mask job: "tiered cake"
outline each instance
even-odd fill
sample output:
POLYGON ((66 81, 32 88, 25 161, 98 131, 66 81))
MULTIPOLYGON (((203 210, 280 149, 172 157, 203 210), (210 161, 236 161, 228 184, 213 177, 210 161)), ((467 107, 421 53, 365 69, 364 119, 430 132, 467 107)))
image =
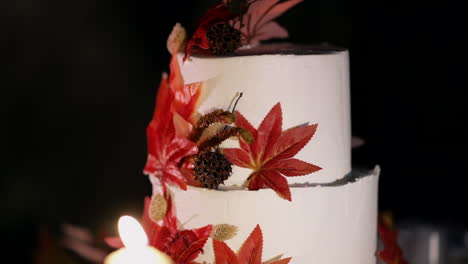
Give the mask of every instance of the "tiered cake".
MULTIPOLYGON (((319 263, 323 264, 354 263, 358 264, 375 263, 376 242, 378 169, 368 174, 351 173, 351 150, 348 51, 336 49, 273 45, 249 50, 249 53, 259 53, 263 55, 243 55, 222 58, 194 57, 182 65, 182 73, 186 83, 203 82, 206 97, 202 98, 198 109, 202 115, 219 108, 227 109, 235 94, 242 93, 236 108, 256 129, 269 111, 279 101, 281 105, 283 130, 307 123, 318 123, 317 129, 312 139, 293 157, 320 166, 321 170, 305 176, 287 178, 290 186, 292 202, 282 199, 268 188, 253 191, 242 189, 242 185, 253 171, 233 164, 232 175, 217 191, 192 186, 186 191, 177 188, 173 189, 177 215, 187 229, 210 224, 231 224, 238 227, 238 235, 228 241, 233 248, 238 249, 257 224, 262 228, 264 241, 263 253, 265 257, 273 257, 280 253, 292 257, 291 263, 319 263)), ((201 259, 207 261, 213 260, 212 249, 208 243, 205 253, 201 259)), ((228 147, 236 147, 237 140, 221 143, 221 150, 228 147)), ((287 159, 283 166, 288 166, 287 159)))
POLYGON ((376 262, 377 230, 378 167, 372 172, 351 171, 351 142, 349 64, 347 50, 329 46, 304 46, 285 44, 258 44, 267 37, 286 37, 288 32, 271 20, 300 1, 245 0, 241 1, 221 1, 210 9, 202 19, 194 34, 186 42, 185 31, 177 24, 168 41, 168 47, 173 55, 168 76, 164 74, 158 93, 154 116, 148 127, 148 160, 144 170, 153 184, 153 197, 146 205, 144 223, 152 245, 168 254, 177 263, 260 263, 269 259, 268 263, 372 264, 376 262))

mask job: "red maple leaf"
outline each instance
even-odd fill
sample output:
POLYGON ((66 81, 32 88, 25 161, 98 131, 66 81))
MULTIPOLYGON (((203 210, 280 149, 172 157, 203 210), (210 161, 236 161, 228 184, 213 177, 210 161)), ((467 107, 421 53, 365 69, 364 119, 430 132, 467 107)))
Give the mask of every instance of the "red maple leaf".
POLYGON ((224 155, 235 165, 246 168, 251 168, 253 171, 248 178, 246 183, 249 190, 257 190, 266 186, 270 187, 281 197, 291 201, 291 194, 288 183, 285 177, 298 176, 306 175, 313 172, 320 170, 321 168, 315 165, 293 158, 310 140, 313 136, 318 124, 298 126, 282 131, 282 112, 280 103, 277 103, 270 111, 264 119, 257 130, 238 112, 236 112, 236 125, 249 131, 254 136, 254 142, 250 144, 240 141, 241 148, 233 149, 223 149, 224 155))
POLYGON ((185 86, 176 56, 173 56, 170 65, 170 76, 163 75, 158 91, 153 117, 147 128, 147 136, 148 158, 144 170, 144 174, 153 175, 160 179, 164 188, 166 188, 166 183, 178 185, 182 189, 186 190, 186 178, 180 169, 181 165, 180 162, 184 157, 198 153, 197 145, 186 138, 190 130, 191 119, 196 107, 201 90, 201 83, 196 83, 185 86))
POLYGON ((209 28, 213 25, 222 22, 226 22, 238 16, 238 14, 233 13, 227 6, 223 1, 218 1, 215 5, 210 8, 200 19, 197 27, 195 31, 190 39, 187 43, 185 50, 184 62, 190 54, 193 46, 197 46, 203 49, 209 49, 209 43, 206 34, 209 28))
POLYGON ((382 261, 388 264, 409 264, 403 256, 403 252, 398 243, 398 229, 392 227, 391 219, 385 216, 381 216, 379 220, 378 227, 378 232, 381 240, 383 244, 383 249, 378 252, 377 255, 382 261))
MULTIPOLYGON (((243 244, 239 250, 237 254, 224 242, 223 241, 213 240, 213 245, 215 257, 215 264, 262 264, 263 237, 261 229, 258 224, 243 244)), ((271 264, 287 264, 292 258, 287 258, 267 263, 271 264)))
MULTIPOLYGON (((212 224, 201 228, 189 230, 180 230, 178 227, 178 221, 170 194, 165 191, 164 196, 167 202, 167 213, 162 222, 162 226, 152 220, 149 215, 149 209, 151 200, 149 197, 145 197, 144 211, 143 212, 141 223, 149 239, 149 244, 165 253, 172 258, 175 264, 195 264, 194 260, 203 252, 203 248, 211 233, 212 229, 212 224)), ((106 242, 112 247, 119 248, 124 246, 119 237, 106 238, 106 242)))
POLYGON ((265 40, 273 38, 284 38, 288 37, 288 33, 286 29, 281 26, 273 20, 294 6, 303 1, 304 0, 290 0, 279 2, 281 0, 251 0, 249 8, 244 16, 243 21, 246 24, 232 23, 234 27, 241 31, 241 33, 247 44, 258 44, 261 40, 265 40))

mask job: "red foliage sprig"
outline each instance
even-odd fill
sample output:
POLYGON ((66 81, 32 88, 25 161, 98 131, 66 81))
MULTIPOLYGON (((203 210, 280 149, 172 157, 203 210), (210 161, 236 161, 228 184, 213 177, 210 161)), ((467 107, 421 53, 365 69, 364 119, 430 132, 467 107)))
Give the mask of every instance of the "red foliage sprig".
MULTIPOLYGON (((225 242, 221 241, 213 240, 213 245, 215 256, 215 264, 262 264, 263 238, 262 232, 260 227, 258 224, 243 244, 237 253, 237 254, 231 249, 229 247, 225 242)), ((267 263, 274 264, 287 264, 292 259, 290 258, 283 259, 267 263)))
POLYGON ((240 15, 231 11, 226 4, 225 1, 219 1, 215 5, 208 9, 208 11, 199 19, 198 26, 192 36, 189 40, 186 46, 184 60, 190 55, 193 46, 197 46, 203 49, 209 49, 209 42, 206 35, 209 28, 213 25, 222 22, 227 22, 239 16, 240 15))
POLYGON ((293 158, 310 140, 314 135, 318 125, 316 124, 295 127, 282 131, 282 112, 280 103, 277 103, 270 111, 256 130, 238 111, 236 114, 236 125, 245 129, 253 135, 254 139, 253 143, 249 144, 240 139, 240 148, 235 149, 229 148, 223 150, 224 155, 235 165, 246 168, 251 168, 253 171, 248 178, 246 184, 249 190, 257 190, 266 186, 270 187, 281 197, 291 201, 291 194, 288 183, 285 177, 299 176, 306 175, 321 169, 321 167, 293 158))
MULTIPOLYGON (((167 211, 166 215, 163 219, 161 225, 153 221, 149 215, 149 211, 151 199, 149 197, 145 197, 145 202, 144 209, 141 221, 143 227, 149 239, 149 244, 165 253, 172 258, 175 264, 196 264, 195 259, 203 252, 203 248, 210 236, 212 229, 212 225, 208 225, 200 228, 187 230, 180 229, 178 225, 178 220, 175 214, 172 198, 169 192, 165 192, 164 196, 167 202, 167 211)), ((106 242, 112 247, 119 248, 124 246, 119 237, 106 238, 106 242)))
POLYGON ((398 229, 394 228, 391 217, 387 215, 381 215, 379 218, 378 227, 378 231, 380 239, 383 244, 383 249, 377 252, 377 256, 386 264, 409 264, 404 257, 403 252, 401 248, 398 243, 398 229))
POLYGON ((196 29, 185 47, 185 51, 184 62, 188 57, 195 45, 202 49, 206 50, 210 48, 207 33, 210 27, 218 23, 227 22, 231 24, 235 29, 239 30, 242 36, 242 44, 257 44, 261 41, 273 38, 284 38, 288 37, 288 31, 273 20, 304 0, 288 0, 284 1, 276 0, 221 0, 209 9, 200 19, 196 29))
POLYGON ((280 2, 280 0, 251 0, 249 7, 243 18, 243 24, 239 23, 233 23, 233 26, 239 30, 243 37, 245 44, 258 44, 260 41, 275 38, 285 38, 289 36, 288 31, 273 20, 275 19, 291 8, 303 1, 304 0, 289 0, 280 2))
POLYGON ((159 178, 164 188, 166 188, 166 184, 174 184, 185 190, 187 185, 185 177, 180 162, 184 157, 196 154, 198 151, 197 145, 193 142, 187 139, 196 105, 201 92, 201 83, 197 83, 186 85, 184 83, 176 55, 173 55, 170 65, 170 73, 169 78, 165 73, 160 83, 153 117, 147 128, 147 140, 148 156, 146 164, 144 168, 144 173, 148 175, 153 175, 159 178))

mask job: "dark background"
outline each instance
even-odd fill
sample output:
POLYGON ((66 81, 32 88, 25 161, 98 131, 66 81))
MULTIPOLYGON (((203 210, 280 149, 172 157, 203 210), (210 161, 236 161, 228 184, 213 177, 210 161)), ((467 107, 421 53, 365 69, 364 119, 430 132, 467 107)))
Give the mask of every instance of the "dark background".
MULTIPOLYGON (((176 21, 191 29, 212 1, 109 1, 9 0, 0 2, 0 61, 2 165, 0 191, 2 241, 19 246, 34 245, 37 229, 46 226, 53 229, 65 222, 86 226, 94 230, 103 230, 115 224, 119 215, 126 214, 140 215, 144 195, 149 194, 151 186, 142 171, 146 158, 145 129, 152 115, 154 100, 161 73, 168 70, 169 55, 165 46, 167 37, 176 21)), ((465 110, 467 97, 465 47, 461 41, 467 34, 464 8, 451 2, 402 1, 385 1, 307 0, 276 20, 289 30, 291 42, 306 43, 328 42, 349 48, 351 68, 352 132, 365 140, 365 145, 352 151, 355 166, 371 167, 378 163, 382 168, 379 198, 380 210, 391 210, 397 219, 417 219, 424 222, 466 227, 468 218, 466 210, 467 194, 466 151, 467 135, 465 110)))

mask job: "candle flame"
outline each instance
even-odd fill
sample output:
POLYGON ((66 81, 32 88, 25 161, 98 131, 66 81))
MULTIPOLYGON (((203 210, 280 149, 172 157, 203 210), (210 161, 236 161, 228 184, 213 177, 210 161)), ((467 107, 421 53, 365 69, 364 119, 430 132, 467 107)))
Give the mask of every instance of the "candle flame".
POLYGON ((144 230, 137 220, 130 216, 121 216, 118 222, 118 228, 120 237, 123 243, 127 248, 131 249, 142 248, 148 245, 148 239, 146 234, 144 230))

